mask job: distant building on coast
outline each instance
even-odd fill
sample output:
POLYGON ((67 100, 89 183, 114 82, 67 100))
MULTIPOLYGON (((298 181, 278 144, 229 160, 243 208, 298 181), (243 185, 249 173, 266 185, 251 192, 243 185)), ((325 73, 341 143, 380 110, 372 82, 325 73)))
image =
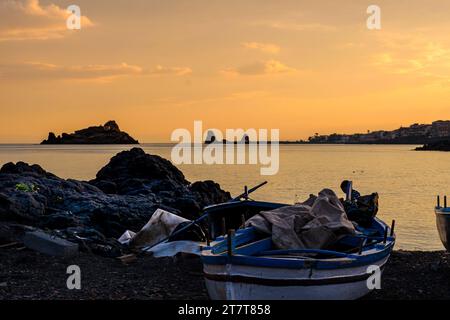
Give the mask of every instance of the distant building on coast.
POLYGON ((450 122, 449 120, 445 121, 440 120, 432 123, 432 127, 431 132, 432 137, 449 137, 450 135, 450 122))
POLYGON ((440 120, 434 122, 431 124, 420 124, 416 123, 408 127, 401 127, 395 130, 389 131, 382 130, 364 133, 348 134, 341 134, 335 133, 328 135, 321 135, 317 134, 307 139, 311 143, 347 144, 354 143, 352 144, 389 143, 415 143, 420 144, 441 139, 450 139, 450 120, 440 120))

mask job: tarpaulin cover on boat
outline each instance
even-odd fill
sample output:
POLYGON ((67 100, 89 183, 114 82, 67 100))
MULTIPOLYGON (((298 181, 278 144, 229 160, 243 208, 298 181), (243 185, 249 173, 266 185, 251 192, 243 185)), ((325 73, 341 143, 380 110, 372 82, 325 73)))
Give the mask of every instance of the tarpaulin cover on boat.
POLYGON ((275 246, 281 249, 306 249, 304 248, 322 249, 327 247, 338 241, 341 237, 355 233, 355 229, 351 221, 348 219, 342 204, 334 192, 329 189, 324 189, 316 196, 311 195, 307 201, 290 206, 283 207, 269 211, 263 211, 251 218, 246 222, 246 226, 253 226, 258 230, 265 233, 271 234, 275 246))
POLYGON ((180 224, 184 222, 190 221, 179 216, 169 212, 161 209, 157 209, 153 214, 147 224, 137 233, 131 238, 129 244, 133 247, 137 247, 145 245, 151 246, 162 240, 170 235, 176 228, 180 224))
POLYGON ((191 221, 161 209, 157 209, 152 215, 148 222, 139 232, 135 233, 132 231, 128 230, 117 240, 123 244, 127 244, 131 247, 143 247, 144 252, 152 253, 154 257, 172 257, 180 253, 185 253, 189 254, 200 255, 201 251, 201 247, 206 246, 207 243, 199 242, 197 231, 195 227, 183 234, 178 241, 158 243, 174 233, 177 229, 191 221))

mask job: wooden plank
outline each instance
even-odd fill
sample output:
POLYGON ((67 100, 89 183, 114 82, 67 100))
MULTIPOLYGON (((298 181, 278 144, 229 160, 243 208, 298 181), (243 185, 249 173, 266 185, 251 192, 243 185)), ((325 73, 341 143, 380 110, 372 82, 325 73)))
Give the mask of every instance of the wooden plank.
POLYGON ((0 244, 0 249, 8 248, 11 247, 15 246, 19 244, 19 242, 12 242, 10 243, 5 244, 1 245, 0 244))
POLYGON ((134 254, 127 254, 129 255, 124 255, 116 258, 119 260, 123 263, 126 264, 134 262, 137 260, 137 256, 134 254))
MULTIPOLYGON (((233 239, 232 243, 232 247, 233 251, 239 246, 248 242, 254 239, 255 235, 255 229, 253 228, 249 228, 247 229, 242 229, 238 231, 233 239)), ((220 242, 214 246, 211 250, 213 254, 219 254, 227 251, 228 250, 228 246, 226 238, 225 239, 225 240, 220 242)))

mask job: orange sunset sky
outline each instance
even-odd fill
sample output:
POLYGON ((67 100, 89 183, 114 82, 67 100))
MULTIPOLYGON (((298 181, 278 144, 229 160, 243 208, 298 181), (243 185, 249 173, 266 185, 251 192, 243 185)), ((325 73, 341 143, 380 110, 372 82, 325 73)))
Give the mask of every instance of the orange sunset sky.
POLYGON ((392 129, 417 122, 426 123, 440 119, 450 119, 450 0, 379 0, 369 1, 321 0, 96 0, 0 0, 0 143, 39 142, 51 131, 60 134, 115 119, 124 130, 143 142, 166 142, 175 128, 193 128, 193 120, 203 120, 205 128, 279 128, 282 140, 306 138, 317 132, 323 134, 335 132, 348 133, 379 129, 392 129), (66 29, 67 8, 71 3, 80 6, 83 17, 81 30, 66 29), (372 4, 380 5, 382 30, 367 30, 367 7, 372 4))

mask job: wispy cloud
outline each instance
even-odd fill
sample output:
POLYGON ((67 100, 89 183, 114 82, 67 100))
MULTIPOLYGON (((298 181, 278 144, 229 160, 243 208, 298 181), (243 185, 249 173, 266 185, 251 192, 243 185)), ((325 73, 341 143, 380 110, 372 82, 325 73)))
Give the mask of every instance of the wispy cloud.
MULTIPOLYGON (((66 19, 72 14, 65 9, 53 4, 45 5, 41 5, 39 0, 7 0, 0 3, 0 15, 2 18, 0 21, 0 41, 13 41, 57 39, 62 38, 71 33, 66 26, 66 19)), ((95 24, 86 16, 81 16, 81 24, 82 28, 90 27, 95 24)))
POLYGON ((278 54, 281 49, 280 47, 274 44, 269 43, 253 42, 246 42, 242 43, 242 46, 247 49, 251 49, 258 50, 265 53, 274 54, 278 54))
POLYGON ((421 76, 427 76, 437 78, 445 78, 450 79, 450 47, 440 42, 431 40, 427 37, 423 37, 417 34, 413 36, 408 36, 396 34, 389 34, 382 37, 378 40, 380 48, 377 53, 373 54, 372 59, 373 65, 388 73, 397 74, 415 74, 421 76))
POLYGON ((337 30, 335 26, 318 23, 300 23, 292 21, 258 21, 251 23, 252 25, 266 27, 274 29, 290 31, 317 31, 328 32, 337 30))
POLYGON ((255 91, 244 91, 231 93, 226 95, 209 97, 210 98, 192 99, 182 99, 176 98, 170 99, 163 101, 158 101, 161 103, 166 103, 171 106, 180 107, 189 107, 203 105, 208 105, 215 104, 226 101, 242 101, 259 99, 267 97, 272 93, 265 91, 257 90, 255 91))
POLYGON ((281 62, 276 60, 269 60, 267 61, 260 61, 250 64, 246 65, 236 68, 229 68, 222 70, 222 74, 229 75, 237 76, 241 75, 243 76, 248 75, 246 76, 259 75, 270 75, 287 73, 291 73, 297 71, 296 69, 287 66, 281 62))
POLYGON ((192 69, 188 67, 166 67, 159 65, 157 65, 157 66, 152 69, 151 69, 146 72, 147 74, 162 75, 174 75, 181 76, 188 75, 192 73, 192 69))
POLYGON ((138 76, 182 76, 190 74, 193 71, 187 67, 164 67, 159 65, 153 68, 144 68, 140 66, 125 63, 117 64, 97 64, 87 65, 65 66, 39 62, 27 62, 16 64, 6 64, 0 65, 0 79, 14 79, 23 80, 44 79, 75 80, 101 82, 109 82, 121 77, 138 76))

